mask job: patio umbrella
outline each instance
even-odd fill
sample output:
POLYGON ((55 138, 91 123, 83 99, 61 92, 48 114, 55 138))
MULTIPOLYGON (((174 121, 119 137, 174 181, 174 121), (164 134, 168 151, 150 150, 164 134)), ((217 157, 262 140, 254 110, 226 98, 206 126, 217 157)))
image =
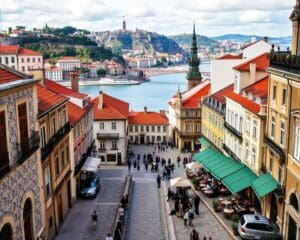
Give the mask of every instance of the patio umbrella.
POLYGON ((195 170, 201 168, 202 166, 200 163, 196 162, 192 162, 188 164, 187 163, 186 167, 192 170, 193 168, 195 170))
POLYGON ((179 181, 183 179, 184 178, 178 177, 176 178, 170 179, 170 186, 172 187, 176 187, 174 185, 179 181))
POLYGON ((178 181, 174 183, 173 187, 182 188, 192 187, 191 186, 190 180, 186 179, 181 179, 179 180, 178 181))

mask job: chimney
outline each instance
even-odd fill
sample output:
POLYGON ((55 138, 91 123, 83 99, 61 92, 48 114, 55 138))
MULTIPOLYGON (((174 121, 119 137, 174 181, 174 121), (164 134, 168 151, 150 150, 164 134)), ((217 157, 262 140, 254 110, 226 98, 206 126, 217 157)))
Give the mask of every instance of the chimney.
POLYGON ((40 80, 40 82, 42 85, 46 85, 44 84, 45 78, 45 74, 44 69, 33 69, 29 70, 29 72, 32 76, 34 80, 35 79, 40 80))
POLYGON ((268 43, 268 37, 266 35, 263 40, 267 43, 268 43))
POLYGON ((102 110, 103 106, 103 91, 100 91, 99 94, 98 109, 98 110, 102 110))
POLYGON ((145 105, 144 110, 144 112, 147 113, 147 107, 145 105))
POLYGON ((166 110, 160 110, 160 114, 164 116, 166 116, 166 110))
POLYGON ((78 76, 78 72, 76 71, 71 71, 70 73, 71 85, 71 89, 74 91, 78 92, 79 90, 78 76))

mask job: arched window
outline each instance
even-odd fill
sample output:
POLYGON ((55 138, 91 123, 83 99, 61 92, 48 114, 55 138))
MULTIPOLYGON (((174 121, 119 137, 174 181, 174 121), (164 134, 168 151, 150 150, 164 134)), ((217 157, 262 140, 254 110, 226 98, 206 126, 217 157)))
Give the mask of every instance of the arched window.
POLYGON ((299 211, 298 202, 298 200, 295 194, 293 194, 295 193, 291 194, 290 199, 290 204, 294 207, 296 211, 299 211))
POLYGON ((0 234, 0 239, 10 240, 14 239, 12 237, 13 233, 12 235, 12 229, 10 224, 8 223, 6 223, 2 228, 0 234))
POLYGON ((25 240, 33 240, 34 238, 33 239, 32 218, 32 207, 31 200, 28 198, 25 203, 24 205, 23 212, 23 220, 24 228, 25 240))

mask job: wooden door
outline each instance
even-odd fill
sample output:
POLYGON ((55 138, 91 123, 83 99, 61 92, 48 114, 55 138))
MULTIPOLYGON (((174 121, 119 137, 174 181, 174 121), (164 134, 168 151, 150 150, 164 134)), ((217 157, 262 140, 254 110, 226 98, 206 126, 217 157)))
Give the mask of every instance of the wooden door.
POLYGON ((18 110, 19 126, 20 138, 21 144, 21 148, 22 152, 26 152, 27 151, 29 147, 28 136, 28 129, 27 114, 26 103, 24 103, 19 105, 18 106, 18 110))
POLYGON ((61 194, 58 196, 57 203, 58 214, 59 222, 59 226, 63 220, 62 204, 62 199, 61 194))
POLYGON ((32 235, 32 228, 31 223, 32 225, 31 217, 30 215, 25 218, 27 219, 24 219, 24 228, 25 240, 33 240, 32 235))

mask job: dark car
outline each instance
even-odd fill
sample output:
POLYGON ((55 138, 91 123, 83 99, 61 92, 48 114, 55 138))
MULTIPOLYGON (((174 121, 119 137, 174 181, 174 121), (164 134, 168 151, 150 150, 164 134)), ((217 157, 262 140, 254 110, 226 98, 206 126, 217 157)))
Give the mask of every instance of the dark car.
POLYGON ((88 180, 85 185, 81 190, 81 195, 87 198, 95 198, 100 189, 100 176, 95 176, 95 177, 88 180))
POLYGON ((255 214, 246 214, 241 217, 239 222, 238 229, 239 234, 242 239, 250 239, 271 240, 280 240, 281 238, 280 232, 279 228, 276 223, 271 222, 270 220, 265 217, 261 215, 255 214))

